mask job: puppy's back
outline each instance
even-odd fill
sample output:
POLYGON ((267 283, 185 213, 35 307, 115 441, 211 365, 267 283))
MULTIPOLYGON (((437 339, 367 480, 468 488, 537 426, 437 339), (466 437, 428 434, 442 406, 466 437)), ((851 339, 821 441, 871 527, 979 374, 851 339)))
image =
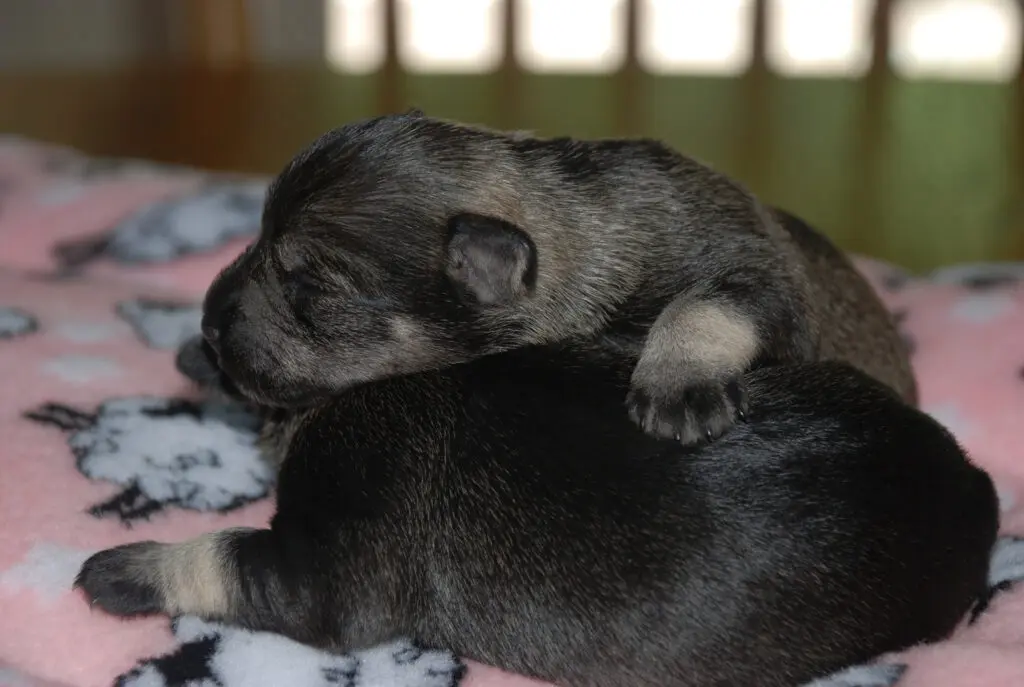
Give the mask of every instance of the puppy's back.
MULTIPOLYGON (((699 452, 653 440, 621 415, 621 395, 629 370, 581 365, 555 355, 527 351, 432 373, 357 388, 317 422, 331 424, 336 450, 346 453, 333 477, 319 464, 313 491, 329 483, 350 485, 351 494, 332 494, 333 508, 358 510, 360 539, 376 542, 372 576, 349 585, 374 598, 406 599, 389 609, 395 629, 488 663, 569 685, 791 685, 885 652, 946 635, 983 589, 997 520, 994 494, 987 476, 970 465, 947 432, 863 373, 836 362, 752 372, 751 419, 699 452), (360 457, 363 442, 373 442, 370 463, 360 457)), ((313 503, 288 480, 294 502, 313 503)))
POLYGON ((917 388, 906 347, 890 314, 869 283, 857 270, 848 257, 828 239, 799 218, 783 210, 775 210, 774 215, 803 254, 809 278, 815 289, 815 297, 808 302, 820 323, 820 356, 826 360, 844 360, 852 363, 873 377, 890 385, 905 400, 914 404, 917 400, 917 388))

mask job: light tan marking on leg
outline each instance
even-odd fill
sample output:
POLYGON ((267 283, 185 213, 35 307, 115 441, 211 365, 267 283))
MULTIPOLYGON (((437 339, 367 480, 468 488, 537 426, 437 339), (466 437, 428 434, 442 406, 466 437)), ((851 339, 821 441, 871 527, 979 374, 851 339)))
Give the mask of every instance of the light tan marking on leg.
MULTIPOLYGON (((661 314, 651 329, 636 371, 636 381, 662 387, 658 379, 671 374, 681 366, 709 376, 743 372, 756 356, 759 344, 756 328, 748 318, 731 306, 710 302, 672 302, 661 314)), ((699 380, 679 380, 685 383, 699 380)))
POLYGON ((238 582, 234 564, 225 550, 224 544, 248 528, 234 528, 206 534, 191 540, 162 547, 158 552, 159 585, 164 598, 166 609, 171 614, 180 613, 207 616, 224 616, 230 613, 238 582))

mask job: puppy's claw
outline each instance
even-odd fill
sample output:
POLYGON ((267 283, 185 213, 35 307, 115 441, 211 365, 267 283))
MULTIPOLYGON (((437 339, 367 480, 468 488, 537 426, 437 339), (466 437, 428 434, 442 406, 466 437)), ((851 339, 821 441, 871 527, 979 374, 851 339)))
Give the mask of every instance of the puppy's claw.
POLYGON ((110 614, 127 617, 160 613, 163 605, 159 588, 149 579, 154 572, 149 565, 153 548, 160 545, 150 542, 139 542, 101 551, 86 560, 75 579, 73 587, 84 592, 92 608, 98 607, 110 614))
POLYGON ((692 385, 681 390, 653 393, 641 388, 632 387, 626 399, 630 417, 648 434, 663 439, 672 439, 685 445, 695 445, 714 441, 728 430, 737 420, 745 421, 747 410, 746 392, 739 377, 723 382, 709 382, 692 385))
POLYGON ((738 378, 730 381, 725 385, 725 391, 735 410, 738 418, 745 418, 747 407, 747 397, 745 389, 738 378))

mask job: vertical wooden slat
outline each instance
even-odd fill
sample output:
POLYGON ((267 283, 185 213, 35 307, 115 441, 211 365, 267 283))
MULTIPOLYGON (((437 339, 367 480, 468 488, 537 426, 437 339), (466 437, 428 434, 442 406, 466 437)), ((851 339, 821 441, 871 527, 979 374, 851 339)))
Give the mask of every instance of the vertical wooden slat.
POLYGON ((753 23, 751 39, 752 57, 749 72, 742 77, 742 114, 740 119, 742 128, 733 141, 732 160, 743 160, 744 174, 753 178, 766 178, 766 169, 770 162, 770 145, 774 122, 771 97, 773 90, 770 83, 772 76, 769 71, 766 54, 768 14, 770 10, 767 0, 753 0, 753 23))
MULTIPOLYGON (((1013 157, 1011 169, 1016 188, 1021 188, 1024 183, 1024 49, 1022 49, 1017 68, 1017 77, 1012 84, 1015 89, 1013 101, 1014 108, 1012 121, 1014 124, 1011 132, 1013 157)), ((1011 214, 1009 231, 1016 237, 1016 245, 1012 249, 1016 255, 1024 255, 1024 199, 1019 196, 1014 199, 1011 214)))
POLYGON ((767 28, 769 8, 767 0, 754 0, 753 14, 752 53, 751 71, 756 74, 763 74, 768 71, 767 62, 767 28))
POLYGON ((244 138, 237 135, 249 122, 234 115, 233 103, 252 103, 255 74, 247 0, 186 0, 177 6, 182 18, 182 46, 186 61, 196 68, 175 75, 166 87, 172 94, 171 116, 180 126, 180 130, 196 132, 194 137, 174 143, 186 150, 205 159, 217 158, 232 166, 243 154, 244 138), (196 153, 197 145, 206 149, 201 153, 196 153))
POLYGON ((130 11, 133 23, 140 35, 144 36, 145 54, 139 61, 162 64, 180 61, 183 51, 181 31, 182 16, 173 0, 151 0, 150 2, 134 3, 125 11, 130 11))
POLYGON ((622 136, 631 136, 640 133, 643 107, 643 82, 644 76, 638 57, 640 37, 640 0, 625 0, 625 6, 623 23, 625 58, 622 67, 615 76, 615 118, 616 134, 622 136))
POLYGON ((236 68, 251 65, 253 61, 251 35, 246 0, 185 0, 183 7, 185 19, 185 42, 186 60, 191 63, 214 68, 236 68))
POLYGON ((518 128, 521 124, 521 113, 523 72, 516 55, 516 43, 518 39, 518 13, 520 9, 517 0, 501 0, 502 4, 502 59, 499 70, 499 88, 498 97, 494 100, 499 110, 495 114, 496 125, 502 128, 518 128))
POLYGON ((385 56, 381 71, 378 76, 378 99, 377 108, 380 113, 391 113, 396 112, 403 108, 404 93, 403 74, 398 53, 398 16, 397 0, 382 0, 384 4, 384 38, 385 56))
POLYGON ((876 0, 870 23, 872 50, 871 64, 868 72, 861 83, 861 93, 857 123, 857 144, 859 152, 852 159, 857 168, 851 176, 853 186, 850 192, 852 201, 859 209, 859 226, 869 228, 884 226, 885 218, 880 213, 878 177, 880 166, 884 164, 884 151, 890 136, 889 110, 891 106, 891 95, 895 78, 890 63, 892 10, 895 3, 891 0, 876 0))
POLYGON ((876 76, 890 73, 889 59, 891 38, 891 21, 893 4, 893 0, 876 0, 871 22, 872 58, 869 76, 876 76))
POLYGON ((861 123, 865 138, 865 144, 869 149, 865 151, 867 158, 873 154, 871 148, 884 138, 890 89, 894 78, 889 59, 891 46, 891 21, 894 2, 890 0, 876 0, 870 24, 872 47, 872 60, 870 68, 863 82, 863 91, 861 123))

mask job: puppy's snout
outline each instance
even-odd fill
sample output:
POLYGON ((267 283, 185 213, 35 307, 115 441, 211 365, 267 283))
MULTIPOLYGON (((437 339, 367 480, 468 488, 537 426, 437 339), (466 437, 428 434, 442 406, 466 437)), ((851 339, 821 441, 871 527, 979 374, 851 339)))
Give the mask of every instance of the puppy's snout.
POLYGON ((209 289, 204 300, 201 327, 202 334, 208 345, 216 352, 220 352, 224 335, 229 336, 233 321, 238 317, 241 304, 243 277, 239 271, 244 266, 243 255, 219 275, 209 289))
POLYGON ((216 382, 220 373, 216 365, 216 360, 206 340, 202 337, 197 336, 185 342, 179 350, 175 360, 177 369, 186 377, 198 383, 205 384, 216 382))
POLYGON ((225 334, 229 332, 239 313, 239 297, 231 292, 223 295, 218 294, 218 298, 208 298, 204 306, 204 312, 201 323, 201 329, 203 336, 207 343, 216 353, 220 353, 225 334))

